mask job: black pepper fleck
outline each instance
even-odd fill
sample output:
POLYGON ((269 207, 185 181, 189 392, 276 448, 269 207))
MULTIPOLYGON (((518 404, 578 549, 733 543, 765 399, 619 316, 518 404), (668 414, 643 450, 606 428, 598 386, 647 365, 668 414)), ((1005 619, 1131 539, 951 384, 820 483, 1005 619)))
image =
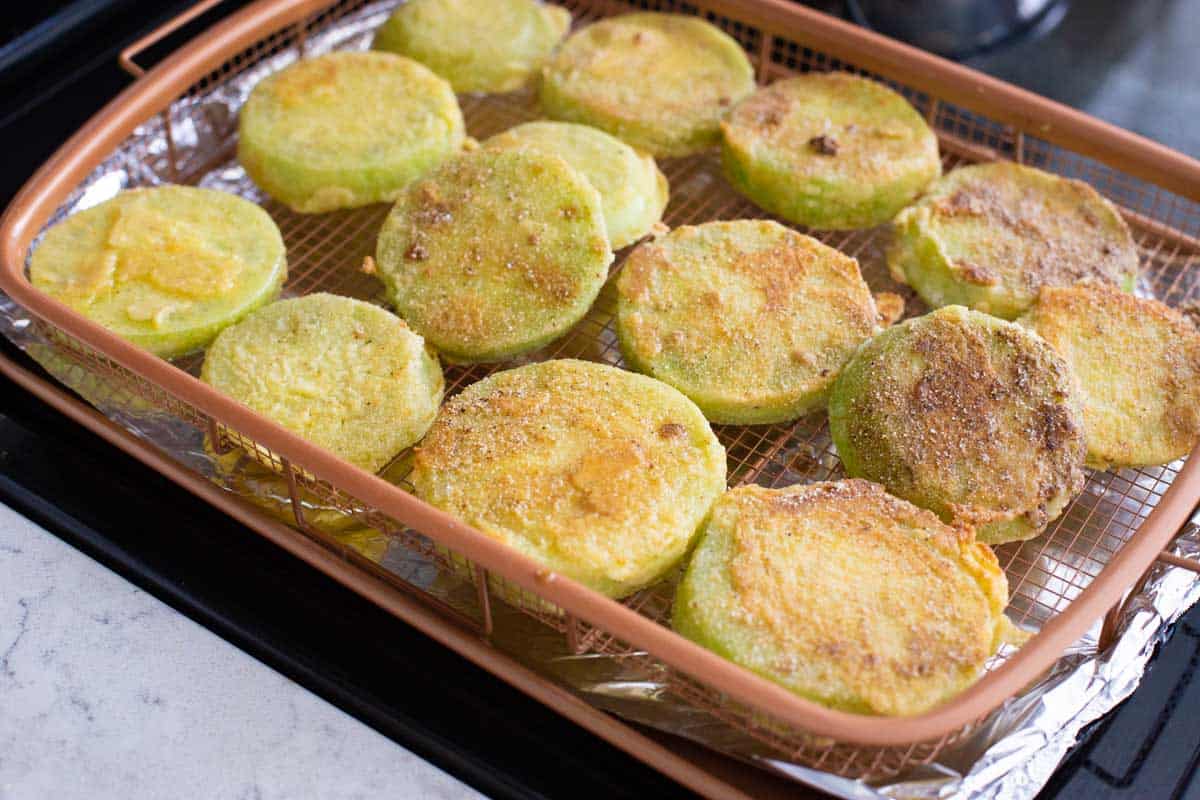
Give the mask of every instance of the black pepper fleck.
POLYGON ((837 155, 839 147, 837 142, 833 137, 826 135, 820 135, 809 140, 808 144, 813 151, 821 155, 832 156, 837 155))

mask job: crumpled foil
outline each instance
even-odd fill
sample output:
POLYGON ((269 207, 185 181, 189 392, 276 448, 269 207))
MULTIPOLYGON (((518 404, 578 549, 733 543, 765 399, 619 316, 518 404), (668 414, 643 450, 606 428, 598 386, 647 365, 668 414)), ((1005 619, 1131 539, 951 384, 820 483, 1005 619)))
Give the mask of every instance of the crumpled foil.
MULTIPOLYGON (((1170 626, 1200 598, 1200 577, 1188 570, 1159 564, 1124 608, 1115 645, 1103 653, 1096 649, 1100 623, 1066 652, 1041 679, 1011 699, 929 765, 913 767, 896 776, 869 781, 851 780, 793 763, 675 695, 650 660, 568 652, 562 634, 501 603, 494 604, 494 645, 569 687, 599 707, 645 725, 688 738, 782 776, 850 800, 889 798, 1033 798, 1087 727, 1135 691, 1157 647, 1169 634, 1170 626)), ((24 309, 0 294, 0 331, 53 375, 119 425, 220 486, 249 500, 286 522, 291 522, 290 496, 284 480, 239 453, 218 457, 205 447, 203 433, 182 420, 148 404, 111 379, 83 368, 51 342, 24 309)), ((231 156, 238 109, 257 80, 297 58, 294 48, 286 48, 205 92, 176 101, 172 109, 172 130, 180 173, 198 175, 198 185, 246 194, 248 181, 231 156)), ((308 519, 337 541, 464 613, 477 613, 475 588, 425 557, 310 497, 304 498, 308 519)), ((168 145, 157 117, 142 126, 79 186, 50 223, 110 198, 125 187, 169 183, 168 145)), ((396 3, 390 0, 364 5, 306 41, 308 54, 367 47, 372 32, 396 3)), ((1175 554, 1200 557, 1200 528, 1194 519, 1174 544, 1175 554)), ((179 363, 195 375, 199 360, 192 358, 179 363)))

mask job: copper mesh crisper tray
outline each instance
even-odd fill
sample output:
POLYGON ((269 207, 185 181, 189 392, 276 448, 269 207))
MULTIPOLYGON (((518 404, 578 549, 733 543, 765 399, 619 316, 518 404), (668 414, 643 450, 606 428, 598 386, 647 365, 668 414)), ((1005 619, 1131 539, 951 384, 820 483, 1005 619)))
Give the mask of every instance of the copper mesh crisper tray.
MULTIPOLYGON (((539 566, 413 497, 400 487, 348 465, 247 410, 193 378, 198 359, 166 363, 114 336, 29 286, 25 259, 38 232, 99 163, 120 149, 142 166, 144 181, 194 182, 236 165, 230 147, 200 158, 174 143, 178 130, 232 130, 234 120, 206 118, 202 98, 267 60, 304 53, 308 40, 366 4, 363 0, 259 0, 175 53, 102 110, 37 173, 6 212, 0 232, 0 287, 35 316, 80 374, 100 376, 114 391, 108 402, 148 405, 210 434, 218 451, 254 447, 287 477, 298 528, 332 549, 341 546, 306 523, 300 499, 306 492, 351 513, 427 558, 473 575, 478 602, 466 616, 392 572, 373 570, 383 583, 354 587, 378 600, 388 592, 414 593, 485 637, 492 633, 494 604, 515 595, 540 596, 563 610, 562 614, 533 611, 539 604, 522 603, 522 610, 562 634, 569 649, 645 661, 677 695, 791 761, 845 776, 890 774, 935 757, 945 745, 1033 680, 1122 597, 1176 535, 1200 496, 1200 459, 1190 458, 1159 468, 1090 473, 1087 487, 1044 537, 997 548, 1010 582, 1012 621, 1038 632, 1022 649, 996 662, 977 684, 950 702, 915 718, 878 718, 838 712, 810 703, 677 636, 665 625, 670 593, 649 590, 618 604, 539 566), (165 139, 167 148, 150 151, 145 143, 165 139)), ((641 1, 567 0, 579 23, 635 6, 702 14, 742 42, 762 82, 808 69, 855 69, 883 79, 906 94, 938 131, 947 168, 966 161, 1012 159, 1086 180, 1123 208, 1142 250, 1142 290, 1178 307, 1200 300, 1200 164, 1168 149, 977 73, 781 0, 641 1)), ((324 290, 380 301, 380 285, 358 269, 388 209, 381 206, 314 216, 297 215, 270 200, 237 171, 221 186, 264 204, 284 233, 289 263, 288 295, 324 290)), ((715 428, 728 453, 730 485, 752 482, 775 486, 840 477, 841 471, 822 416, 787 425, 715 428)), ((668 225, 764 215, 728 187, 712 154, 660 162, 671 183, 668 225)), ((621 363, 612 326, 612 280, 586 319, 534 358, 573 357, 621 363)), ((823 241, 859 259, 871 287, 904 292, 912 314, 923 310, 910 292, 891 283, 881 260, 887 229, 817 234, 823 241)), ((479 139, 536 115, 529 94, 460 98, 470 133, 479 139)), ((448 395, 504 365, 446 368, 448 395)))

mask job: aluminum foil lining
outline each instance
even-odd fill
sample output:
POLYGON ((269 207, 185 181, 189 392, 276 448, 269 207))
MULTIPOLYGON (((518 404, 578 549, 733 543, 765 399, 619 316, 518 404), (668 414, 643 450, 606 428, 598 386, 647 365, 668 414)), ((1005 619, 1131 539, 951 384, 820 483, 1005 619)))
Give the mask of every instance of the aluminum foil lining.
MULTIPOLYGON (((1115 646, 1098 652, 1099 623, 1069 650, 1033 685, 1008 701, 958 743, 943 750, 933 763, 874 781, 851 780, 786 761, 748 737, 677 697, 647 660, 568 652, 562 635, 497 602, 494 643, 524 663, 570 687, 601 708, 664 731, 684 736, 784 777, 850 800, 889 798, 1034 798, 1088 724, 1110 711, 1137 688, 1157 646, 1169 635, 1171 625, 1200 598, 1200 577, 1187 570, 1160 564, 1126 605, 1115 646)), ((136 399, 112 378, 84 368, 50 341, 24 309, 0 294, 0 328, 5 336, 114 422, 186 466, 287 521, 290 514, 288 490, 283 480, 244 457, 216 457, 203 446, 203 433, 182 420, 136 399)), ((287 48, 204 92, 177 101, 172 109, 172 131, 180 173, 196 175, 199 185, 246 194, 248 180, 232 156, 238 110, 256 81, 296 59, 295 48, 287 48)), ((168 143, 157 117, 142 126, 80 185, 50 222, 110 198, 124 188, 169 183, 168 143)), ((475 589, 416 553, 363 525, 347 524, 329 535, 440 599, 471 614, 475 601, 475 589)), ((366 5, 306 41, 309 55, 336 49, 363 49, 395 3, 390 1, 366 5)), ((1200 556, 1200 526, 1194 518, 1173 546, 1176 554, 1187 557, 1200 556)), ((309 498, 310 513, 334 512, 309 498)), ((195 373, 198 359, 180 364, 195 373)))

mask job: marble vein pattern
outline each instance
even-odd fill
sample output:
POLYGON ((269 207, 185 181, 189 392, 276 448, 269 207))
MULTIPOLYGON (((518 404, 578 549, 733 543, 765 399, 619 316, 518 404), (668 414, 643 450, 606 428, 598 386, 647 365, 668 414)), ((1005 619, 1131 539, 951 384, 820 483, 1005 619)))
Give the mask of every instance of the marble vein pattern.
POLYGON ((281 800, 285 798, 429 798, 448 800, 479 797, 474 791, 239 650, 12 511, 0 505, 0 800, 184 798, 218 798, 232 800, 281 800))

